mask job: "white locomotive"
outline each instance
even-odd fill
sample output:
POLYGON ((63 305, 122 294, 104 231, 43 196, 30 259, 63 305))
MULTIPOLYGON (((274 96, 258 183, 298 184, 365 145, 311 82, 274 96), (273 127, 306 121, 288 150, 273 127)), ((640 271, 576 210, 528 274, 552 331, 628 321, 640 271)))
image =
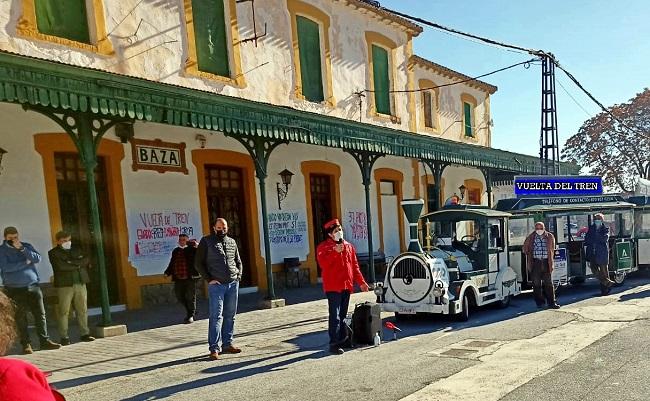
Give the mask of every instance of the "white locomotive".
POLYGON ((495 303, 505 306, 509 304, 511 297, 519 294, 521 290, 515 271, 510 267, 508 247, 508 219, 510 214, 479 206, 469 205, 446 206, 441 210, 419 217, 425 201, 419 199, 402 201, 402 206, 410 227, 410 241, 408 251, 395 258, 387 270, 384 282, 377 285, 375 291, 383 311, 395 312, 396 316, 420 313, 434 313, 455 315, 459 320, 468 320, 471 307, 495 303), (418 220, 420 220, 425 245, 423 250, 418 235, 418 220))

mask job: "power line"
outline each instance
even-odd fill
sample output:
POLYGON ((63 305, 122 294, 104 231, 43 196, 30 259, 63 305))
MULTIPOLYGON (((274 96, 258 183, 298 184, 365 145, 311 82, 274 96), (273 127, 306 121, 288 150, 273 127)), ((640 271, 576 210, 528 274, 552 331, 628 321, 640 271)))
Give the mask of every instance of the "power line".
POLYGON ((558 84, 563 90, 572 100, 578 107, 582 109, 589 118, 592 118, 592 114, 585 109, 575 98, 575 97, 570 94, 568 90, 564 87, 559 79, 555 81, 558 83, 558 84))
MULTIPOLYGON (((510 65, 478 76, 446 84, 435 86, 430 87, 407 90, 392 90, 387 93, 407 93, 418 92, 437 89, 439 88, 451 86, 477 80, 480 78, 491 75, 522 65, 524 65, 527 70, 534 61, 539 61, 539 58, 536 58, 510 65)), ((370 93, 377 92, 376 90, 367 89, 363 90, 370 93)))
POLYGON ((584 93, 595 103, 601 108, 601 110, 611 117, 614 121, 618 122, 621 126, 647 139, 650 139, 650 135, 634 127, 629 126, 623 121, 616 116, 606 107, 599 101, 569 72, 565 69, 556 61, 554 61, 557 67, 562 70, 577 87, 584 93))
POLYGON ((386 11, 407 19, 409 19, 437 29, 474 39, 484 43, 504 48, 521 52, 525 52, 533 55, 540 56, 546 55, 545 51, 529 49, 519 46, 513 45, 483 37, 444 26, 440 24, 417 17, 383 7, 381 8, 386 11))
POLYGON ((591 94, 574 76, 563 67, 560 64, 552 53, 541 50, 528 49, 523 47, 502 42, 472 34, 444 26, 440 24, 394 10, 382 7, 383 10, 430 27, 477 40, 490 45, 502 47, 502 48, 524 52, 540 57, 549 57, 555 65, 567 75, 572 82, 609 116, 623 127, 642 136, 647 139, 650 139, 650 135, 638 129, 631 127, 617 117, 606 107, 591 94))

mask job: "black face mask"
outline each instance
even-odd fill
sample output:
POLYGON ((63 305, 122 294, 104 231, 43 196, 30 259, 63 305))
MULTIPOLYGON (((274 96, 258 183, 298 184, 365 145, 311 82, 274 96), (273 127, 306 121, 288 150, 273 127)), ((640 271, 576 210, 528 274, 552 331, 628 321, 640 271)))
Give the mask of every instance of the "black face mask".
POLYGON ((226 235, 226 231, 224 230, 215 230, 216 236, 221 239, 225 237, 226 235))

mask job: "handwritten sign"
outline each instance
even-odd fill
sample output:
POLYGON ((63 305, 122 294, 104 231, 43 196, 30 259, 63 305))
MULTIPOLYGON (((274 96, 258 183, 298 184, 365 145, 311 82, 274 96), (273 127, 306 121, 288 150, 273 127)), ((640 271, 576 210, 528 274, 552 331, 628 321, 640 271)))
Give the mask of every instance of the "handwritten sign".
POLYGON ((162 173, 168 171, 182 172, 188 174, 185 158, 185 143, 176 143, 164 142, 158 139, 154 140, 134 139, 131 140, 133 163, 132 167, 134 171, 141 170, 153 170, 162 173))
POLYGON ((301 210, 288 210, 286 211, 280 211, 269 213, 269 229, 270 243, 274 248, 283 247, 299 248, 305 245, 307 241, 307 226, 305 213, 301 210))
POLYGON ((177 244, 179 234, 186 234, 191 239, 199 240, 202 236, 198 213, 192 210, 176 209, 170 210, 148 210, 132 212, 129 219, 130 255, 131 259, 154 258, 168 258, 177 244))

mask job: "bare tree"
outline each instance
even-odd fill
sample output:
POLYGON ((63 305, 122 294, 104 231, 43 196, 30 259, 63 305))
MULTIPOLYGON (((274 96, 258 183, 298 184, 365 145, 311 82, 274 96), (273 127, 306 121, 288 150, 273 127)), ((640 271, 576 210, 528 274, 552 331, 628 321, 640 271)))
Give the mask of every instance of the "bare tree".
POLYGON ((605 186, 627 192, 634 190, 634 177, 639 177, 650 179, 650 89, 645 88, 643 92, 638 94, 626 103, 614 105, 608 109, 616 118, 612 118, 610 114, 603 112, 584 122, 578 132, 567 140, 563 153, 563 159, 579 164, 594 174, 602 176, 605 186))

